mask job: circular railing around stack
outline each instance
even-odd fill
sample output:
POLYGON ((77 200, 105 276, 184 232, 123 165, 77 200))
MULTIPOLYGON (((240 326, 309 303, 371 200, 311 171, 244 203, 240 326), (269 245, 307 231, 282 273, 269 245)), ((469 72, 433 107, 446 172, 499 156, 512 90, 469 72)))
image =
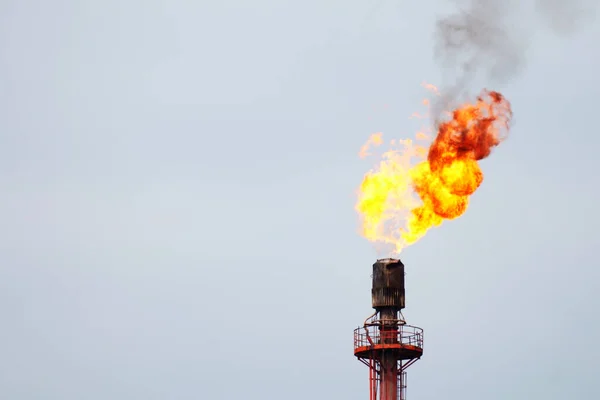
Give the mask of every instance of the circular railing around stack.
POLYGON ((383 354, 392 352, 399 360, 419 359, 423 353, 423 329, 409 325, 397 325, 390 329, 382 329, 378 326, 368 326, 355 329, 354 334, 354 353, 356 357, 365 359, 380 358, 383 354))

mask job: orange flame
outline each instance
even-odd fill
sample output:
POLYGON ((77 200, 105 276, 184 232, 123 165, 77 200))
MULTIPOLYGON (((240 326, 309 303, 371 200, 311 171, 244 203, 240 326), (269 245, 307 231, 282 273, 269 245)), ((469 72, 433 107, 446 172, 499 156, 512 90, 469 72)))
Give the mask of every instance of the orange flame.
MULTIPOLYGON (((490 154, 492 149, 505 138, 512 115, 510 104, 499 92, 484 91, 474 103, 466 103, 452 112, 450 120, 439 125, 435 139, 428 148, 414 144, 412 140, 391 141, 392 149, 384 153, 377 167, 365 175, 359 190, 356 208, 361 216, 361 234, 371 241, 393 245, 395 253, 400 253, 403 248, 418 241, 430 228, 440 225, 444 220, 457 218, 466 211, 470 196, 483 182, 483 174, 477 162, 490 154), (415 166, 414 159, 419 161, 415 166)), ((372 137, 362 149, 366 149, 374 141, 372 137)), ((420 132, 416 139, 423 139, 426 135, 420 132)), ((382 136, 377 136, 378 143, 382 142, 382 136)))

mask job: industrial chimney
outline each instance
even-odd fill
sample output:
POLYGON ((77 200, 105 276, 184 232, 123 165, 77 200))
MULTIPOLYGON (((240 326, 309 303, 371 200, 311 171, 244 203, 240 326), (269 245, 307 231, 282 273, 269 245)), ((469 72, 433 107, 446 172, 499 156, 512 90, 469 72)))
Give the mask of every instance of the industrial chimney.
POLYGON ((401 311, 405 306, 405 278, 404 265, 399 259, 380 259, 373 265, 372 300, 372 306, 376 311, 365 320, 363 327, 356 329, 354 333, 354 355, 362 362, 369 367, 370 400, 406 400, 406 369, 423 355, 423 332, 421 328, 407 325, 401 311))

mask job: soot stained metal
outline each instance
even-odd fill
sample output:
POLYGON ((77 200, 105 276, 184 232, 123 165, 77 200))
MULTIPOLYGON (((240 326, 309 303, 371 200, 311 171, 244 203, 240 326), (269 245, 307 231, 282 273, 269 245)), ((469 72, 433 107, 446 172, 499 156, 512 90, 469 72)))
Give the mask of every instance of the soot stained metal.
POLYGON ((385 308, 393 308, 399 310, 405 308, 405 277, 404 264, 399 260, 391 259, 378 260, 373 266, 372 297, 372 305, 377 311, 385 308))

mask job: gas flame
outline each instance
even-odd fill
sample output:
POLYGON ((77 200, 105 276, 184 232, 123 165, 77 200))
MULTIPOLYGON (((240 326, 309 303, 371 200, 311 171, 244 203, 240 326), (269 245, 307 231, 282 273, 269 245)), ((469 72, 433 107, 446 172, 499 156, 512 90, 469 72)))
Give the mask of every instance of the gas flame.
MULTIPOLYGON (((512 113, 510 103, 498 92, 484 90, 475 102, 464 104, 448 114, 450 119, 437 125, 437 135, 428 148, 409 140, 391 141, 391 149, 384 153, 376 167, 365 175, 359 190, 356 208, 361 217, 361 234, 370 241, 392 245, 397 255, 402 249, 423 237, 430 228, 440 225, 444 220, 457 218, 466 212, 470 197, 482 183, 484 176, 477 162, 490 155, 492 149, 506 138, 512 113)), ((372 136, 361 150, 361 155, 366 155, 370 144, 381 144, 383 140, 381 133, 372 136)), ((422 140, 428 136, 420 131, 415 139, 422 140)))

